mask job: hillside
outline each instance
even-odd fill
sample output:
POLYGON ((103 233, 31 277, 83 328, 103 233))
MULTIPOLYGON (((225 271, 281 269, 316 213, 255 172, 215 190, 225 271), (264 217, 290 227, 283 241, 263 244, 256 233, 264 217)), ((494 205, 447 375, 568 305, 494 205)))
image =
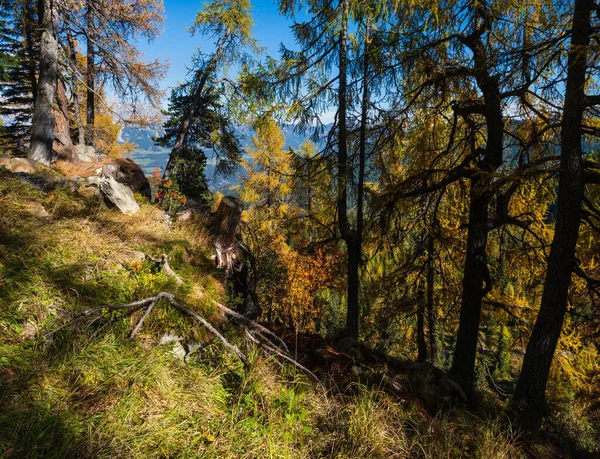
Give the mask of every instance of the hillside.
MULTIPOLYGON (((316 336, 295 337, 298 346, 293 352, 319 376, 320 385, 247 342, 235 326, 227 325, 212 305, 214 298, 227 303, 222 274, 210 262, 211 247, 201 222, 173 223, 160 209, 140 199, 141 211, 131 216, 100 208, 98 198, 53 171, 31 176, 0 171, 1 220, 0 249, 0 325, 4 338, 0 343, 0 453, 5 457, 274 457, 285 458, 316 457, 358 458, 365 457, 472 457, 491 458, 548 457, 559 452, 547 445, 519 438, 517 431, 507 422, 497 401, 470 413, 447 397, 441 413, 427 411, 428 401, 436 400, 436 382, 425 379, 417 383, 408 373, 368 359, 366 354, 316 336), (110 313, 64 327, 79 312, 101 305, 119 305, 151 296, 166 290, 214 324, 250 357, 247 368, 201 327, 164 304, 149 317, 134 340, 126 337, 141 314, 110 313), (185 280, 181 285, 142 255, 157 256, 168 253, 172 268, 185 280)), ((281 335, 295 340, 282 328, 281 335)))

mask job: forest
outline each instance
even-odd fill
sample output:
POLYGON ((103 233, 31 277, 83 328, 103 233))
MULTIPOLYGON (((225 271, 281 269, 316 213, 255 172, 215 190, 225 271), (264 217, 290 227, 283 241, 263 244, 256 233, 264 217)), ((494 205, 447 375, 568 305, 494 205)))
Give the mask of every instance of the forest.
POLYGON ((145 56, 170 21, 163 0, 0 0, 0 456, 5 457, 88 457, 577 458, 600 457, 600 4, 593 0, 272 0, 208 0, 189 5, 187 31, 197 42, 184 80, 164 91, 169 61, 145 56), (161 126, 152 141, 171 152, 167 163, 148 177, 131 157, 138 147, 121 136, 124 126, 161 126), (280 16, 286 35, 275 53, 257 38, 256 14, 268 4, 280 16), (216 189, 208 168, 234 185, 216 189), (304 141, 292 146, 284 133, 291 130, 304 141), (253 133, 249 146, 241 143, 241 130, 253 133))

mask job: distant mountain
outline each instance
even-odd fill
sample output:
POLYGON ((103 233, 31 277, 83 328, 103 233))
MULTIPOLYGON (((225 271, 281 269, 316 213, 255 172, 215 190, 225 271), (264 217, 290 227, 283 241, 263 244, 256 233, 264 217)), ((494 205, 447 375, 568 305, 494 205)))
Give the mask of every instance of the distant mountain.
MULTIPOLYGON (((130 141, 138 145, 131 158, 140 165, 146 175, 151 175, 156 168, 162 169, 167 165, 170 149, 154 145, 153 138, 165 134, 161 125, 153 125, 151 126, 141 127, 123 126, 120 138, 122 142, 130 141)), ((214 189, 225 190, 230 188, 238 182, 239 173, 235 173, 232 177, 215 176, 215 161, 209 157, 206 169, 206 176, 210 187, 214 189)), ((286 138, 286 147, 298 148, 310 134, 297 133, 293 124, 286 124, 281 126, 286 138)), ((244 149, 251 145, 251 140, 255 133, 254 129, 248 126, 237 126, 236 132, 241 144, 244 149)))

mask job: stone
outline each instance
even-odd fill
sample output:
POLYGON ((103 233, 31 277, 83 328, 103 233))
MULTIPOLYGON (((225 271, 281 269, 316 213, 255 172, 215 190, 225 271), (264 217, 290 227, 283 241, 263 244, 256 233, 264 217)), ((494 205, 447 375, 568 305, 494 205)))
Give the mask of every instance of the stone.
POLYGON ((97 177, 88 177, 88 183, 97 186, 103 196, 105 201, 117 207, 122 212, 126 214, 133 214, 139 211, 139 206, 135 199, 132 191, 126 186, 117 182, 113 177, 105 177, 101 178, 97 177))
POLYGON ((47 218, 51 216, 46 210, 40 203, 33 201, 29 202, 22 203, 23 209, 24 207, 25 212, 32 216, 39 218, 47 218))
POLYGON ((94 146, 82 145, 75 145, 74 148, 78 161, 83 162, 96 162, 96 154, 94 146))
POLYGON ((82 184, 77 188, 76 193, 80 196, 90 198, 95 196, 99 194, 99 189, 93 186, 87 186, 82 184))
POLYGON ((16 173, 34 174, 34 173, 38 172, 39 166, 36 162, 27 158, 16 158, 0 157, 0 166, 5 168, 11 172, 16 173))
POLYGON ((151 199, 151 187, 142 169, 139 165, 129 158, 121 158, 112 163, 105 164, 102 170, 102 176, 107 177, 112 177, 118 182, 128 186, 132 191, 140 194, 148 199, 151 199))
POLYGON ((192 206, 194 207, 189 207, 176 214, 176 221, 181 223, 182 222, 190 221, 192 220, 201 219, 207 215, 208 211, 204 207, 198 206, 192 206))

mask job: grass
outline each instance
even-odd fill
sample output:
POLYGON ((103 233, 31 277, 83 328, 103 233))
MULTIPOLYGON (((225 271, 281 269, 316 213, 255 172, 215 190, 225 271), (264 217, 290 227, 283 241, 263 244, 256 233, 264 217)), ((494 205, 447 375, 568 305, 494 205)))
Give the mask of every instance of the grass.
MULTIPOLYGON (((55 188, 31 184, 0 170, 0 372, 0 457, 62 458, 85 457, 326 458, 438 458, 449 457, 512 458, 524 457, 517 433, 499 418, 478 417, 459 411, 433 417, 417 402, 399 397, 369 383, 331 381, 326 388, 318 387, 298 373, 248 349, 252 364, 246 369, 201 329, 167 307, 155 309, 135 341, 125 338, 136 318, 117 314, 104 321, 70 327, 51 335, 45 335, 67 320, 65 314, 104 304, 121 304, 168 290, 215 322, 209 300, 225 298, 223 286, 209 259, 208 240, 202 227, 192 224, 181 226, 171 223, 157 208, 144 202, 138 215, 126 216, 112 210, 102 210, 96 198, 77 195, 67 184, 55 188), (160 336, 168 331, 186 338, 205 341, 206 345, 185 363, 173 357, 171 345, 159 346, 160 336), (139 251, 154 255, 169 254, 171 265, 185 281, 181 286, 135 255, 139 251), (26 203, 39 202, 51 216, 47 218, 32 216, 26 203)), ((244 342, 231 330, 226 331, 227 337, 243 347, 244 342)))

